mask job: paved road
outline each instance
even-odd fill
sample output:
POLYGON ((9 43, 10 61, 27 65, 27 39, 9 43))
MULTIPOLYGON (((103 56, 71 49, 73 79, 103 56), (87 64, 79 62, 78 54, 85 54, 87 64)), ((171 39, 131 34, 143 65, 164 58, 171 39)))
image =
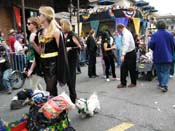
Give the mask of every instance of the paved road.
MULTIPOLYGON (((94 91, 98 93, 102 108, 99 114, 98 114, 93 117, 85 119, 80 118, 76 110, 71 111, 69 116, 72 121, 72 123, 77 130, 78 131, 126 131, 175 131, 175 110, 172 105, 175 105, 175 89, 174 87, 175 83, 175 79, 170 79, 169 90, 167 93, 163 93, 156 88, 156 79, 151 82, 148 82, 141 79, 138 83, 137 88, 133 88, 131 89, 127 88, 123 89, 117 89, 116 87, 119 81, 115 81, 107 82, 101 78, 89 79, 87 76, 87 67, 82 67, 82 74, 77 76, 77 90, 79 97, 89 97, 94 91)), ((12 97, 18 91, 14 91, 12 95, 6 95, 1 92, 0 95, 0 117, 4 118, 4 119, 9 121, 13 121, 20 117, 22 113, 28 112, 28 107, 18 110, 14 111, 10 111, 9 107, 10 101, 12 97)), ((97 68, 98 75, 101 75, 102 73, 100 65, 98 63, 97 68)), ((25 87, 29 87, 30 83, 26 80, 25 87)), ((66 90, 66 88, 62 88, 64 89, 59 89, 59 92, 62 92, 62 90, 66 90)), ((119 69, 116 70, 117 74, 119 75, 119 69)))

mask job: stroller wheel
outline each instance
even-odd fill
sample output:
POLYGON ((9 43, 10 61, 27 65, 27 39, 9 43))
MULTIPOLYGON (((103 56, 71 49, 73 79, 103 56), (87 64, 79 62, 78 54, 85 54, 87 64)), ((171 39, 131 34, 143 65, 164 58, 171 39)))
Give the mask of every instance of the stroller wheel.
POLYGON ((13 89, 19 89, 23 87, 25 79, 23 73, 22 73, 18 71, 13 71, 10 77, 10 82, 13 89))
POLYGON ((153 77, 152 71, 148 71, 150 72, 147 72, 146 77, 148 81, 152 81, 153 77))

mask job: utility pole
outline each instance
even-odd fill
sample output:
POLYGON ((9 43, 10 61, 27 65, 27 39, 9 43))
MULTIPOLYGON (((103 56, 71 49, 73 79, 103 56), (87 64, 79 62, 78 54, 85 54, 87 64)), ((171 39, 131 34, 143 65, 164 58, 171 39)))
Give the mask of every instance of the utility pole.
POLYGON ((69 6, 70 10, 70 23, 72 23, 72 0, 70 0, 70 8, 69 6))
POLYGON ((26 25, 25 12, 25 5, 24 0, 21 0, 22 10, 22 14, 23 22, 23 26, 24 38, 25 42, 24 40, 25 44, 27 44, 27 40, 26 33, 27 35, 26 29, 26 25))
POLYGON ((80 31, 79 30, 80 26, 79 28, 80 19, 79 14, 80 4, 79 0, 77 0, 77 19, 78 27, 77 25, 78 29, 78 38, 80 35, 80 31))

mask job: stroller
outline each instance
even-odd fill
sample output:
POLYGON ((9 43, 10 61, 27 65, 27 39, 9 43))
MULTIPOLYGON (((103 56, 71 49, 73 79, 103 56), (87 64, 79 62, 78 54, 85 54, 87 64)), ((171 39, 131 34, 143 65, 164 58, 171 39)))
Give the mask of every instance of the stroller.
POLYGON ((137 56, 137 69, 138 75, 140 74, 144 76, 146 79, 146 80, 151 81, 152 81, 152 80, 156 75, 156 73, 152 59, 153 58, 152 56, 152 52, 150 49, 149 52, 146 53, 146 49, 145 47, 141 47, 138 49, 137 56))

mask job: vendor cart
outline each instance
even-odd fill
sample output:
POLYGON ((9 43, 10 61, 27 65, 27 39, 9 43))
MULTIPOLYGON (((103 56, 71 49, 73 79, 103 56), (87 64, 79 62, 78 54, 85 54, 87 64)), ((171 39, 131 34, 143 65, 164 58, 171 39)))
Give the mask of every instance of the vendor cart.
POLYGON ((152 58, 152 51, 150 51, 146 53, 147 52, 142 50, 144 50, 143 48, 139 48, 138 52, 137 53, 137 64, 136 68, 137 66, 138 78, 140 75, 145 76, 143 77, 147 79, 145 80, 152 81, 152 79, 156 76, 156 72, 154 66, 152 58))

